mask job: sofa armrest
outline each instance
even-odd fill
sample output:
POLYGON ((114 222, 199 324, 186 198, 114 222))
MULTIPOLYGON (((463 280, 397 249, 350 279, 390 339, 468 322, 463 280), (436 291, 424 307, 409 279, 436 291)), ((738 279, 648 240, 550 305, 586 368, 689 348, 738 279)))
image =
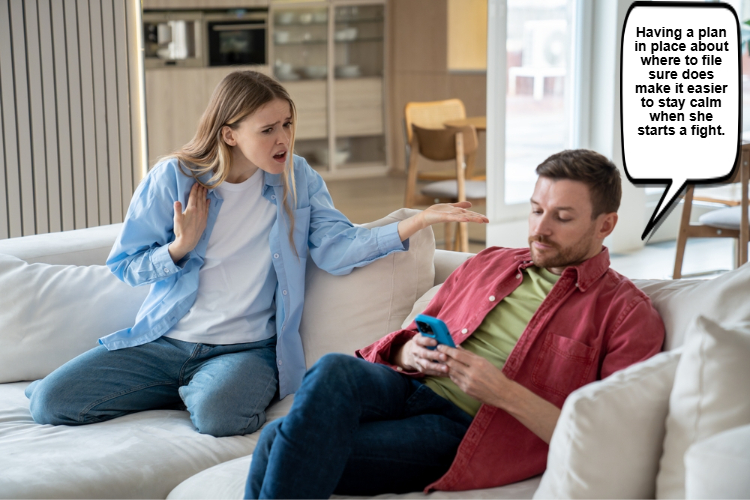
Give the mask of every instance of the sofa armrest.
POLYGON ((111 249, 121 230, 122 223, 53 233, 26 236, 0 240, 0 253, 14 256, 30 263, 42 263, 64 265, 104 265, 111 249))
POLYGON ((436 249, 434 257, 435 275, 434 285, 442 284, 447 279, 450 274, 468 259, 474 255, 470 253, 458 252, 436 249))

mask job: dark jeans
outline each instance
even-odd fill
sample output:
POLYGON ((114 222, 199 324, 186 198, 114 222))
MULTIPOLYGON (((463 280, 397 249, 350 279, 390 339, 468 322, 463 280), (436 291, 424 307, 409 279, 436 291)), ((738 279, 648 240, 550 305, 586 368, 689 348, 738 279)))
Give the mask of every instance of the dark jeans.
POLYGON ((471 416, 418 381, 386 367, 342 354, 330 354, 323 357, 307 372, 288 415, 268 425, 263 431, 253 455, 244 498, 327 498, 333 493, 345 495, 374 495, 382 493, 401 493, 420 490, 443 475, 451 465, 459 445, 472 420, 471 416))

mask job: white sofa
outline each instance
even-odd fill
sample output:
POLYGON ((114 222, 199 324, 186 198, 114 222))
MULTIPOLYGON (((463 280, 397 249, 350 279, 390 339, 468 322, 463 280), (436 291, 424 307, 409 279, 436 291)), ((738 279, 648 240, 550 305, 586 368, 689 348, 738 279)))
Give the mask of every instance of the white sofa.
MULTIPOLYGON (((143 412, 103 423, 79 427, 38 426, 31 419, 23 391, 29 380, 40 378, 73 357, 95 345, 96 338, 130 324, 147 290, 129 287, 116 280, 102 264, 120 227, 114 226, 0 241, 0 498, 240 498, 258 434, 218 439, 196 433, 185 411, 163 410, 143 412)), ((432 498, 632 497, 749 497, 750 487, 746 472, 750 461, 750 381, 750 323, 750 266, 709 281, 644 281, 636 283, 649 294, 662 315, 668 334, 664 353, 602 381, 581 388, 568 398, 552 442, 545 475, 500 488, 464 492, 433 492, 432 498)), ((345 277, 330 276, 309 264, 305 312, 301 328, 308 366, 328 351, 350 353, 404 324, 427 304, 439 285, 469 254, 435 251, 432 231, 426 230, 412 237, 410 252, 392 255, 345 277)), ((293 396, 271 406, 269 422, 288 412, 293 396)), ((409 211, 399 211, 373 225, 404 218, 409 211)), ((423 497, 420 491, 400 497, 423 497)))

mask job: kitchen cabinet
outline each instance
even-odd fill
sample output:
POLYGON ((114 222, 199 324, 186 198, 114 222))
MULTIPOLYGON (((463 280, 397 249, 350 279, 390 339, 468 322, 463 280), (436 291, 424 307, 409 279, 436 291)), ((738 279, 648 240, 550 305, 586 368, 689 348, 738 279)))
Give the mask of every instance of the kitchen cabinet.
POLYGON ((274 76, 288 89, 298 109, 296 151, 303 156, 326 178, 344 178, 387 174, 388 143, 386 125, 386 64, 385 60, 386 0, 335 0, 301 1, 273 0, 270 5, 270 43, 269 58, 274 76))

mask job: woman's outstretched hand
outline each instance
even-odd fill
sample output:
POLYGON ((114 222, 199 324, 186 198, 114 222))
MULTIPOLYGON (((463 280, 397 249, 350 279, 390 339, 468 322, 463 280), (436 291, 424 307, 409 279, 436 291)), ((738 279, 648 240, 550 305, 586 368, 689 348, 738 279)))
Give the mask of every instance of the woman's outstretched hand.
POLYGON ((398 226, 399 235, 402 241, 407 239, 418 231, 436 223, 455 222, 464 222, 487 223, 489 222, 488 218, 481 214, 467 210, 472 206, 470 202, 458 202, 460 203, 441 204, 437 204, 430 207, 418 214, 400 222, 398 226))
POLYGON ((187 207, 183 213, 181 202, 177 201, 174 204, 174 228, 175 240, 169 245, 168 250, 172 259, 176 263, 196 247, 206 227, 210 201, 207 197, 207 189, 196 182, 192 187, 188 198, 187 207))

